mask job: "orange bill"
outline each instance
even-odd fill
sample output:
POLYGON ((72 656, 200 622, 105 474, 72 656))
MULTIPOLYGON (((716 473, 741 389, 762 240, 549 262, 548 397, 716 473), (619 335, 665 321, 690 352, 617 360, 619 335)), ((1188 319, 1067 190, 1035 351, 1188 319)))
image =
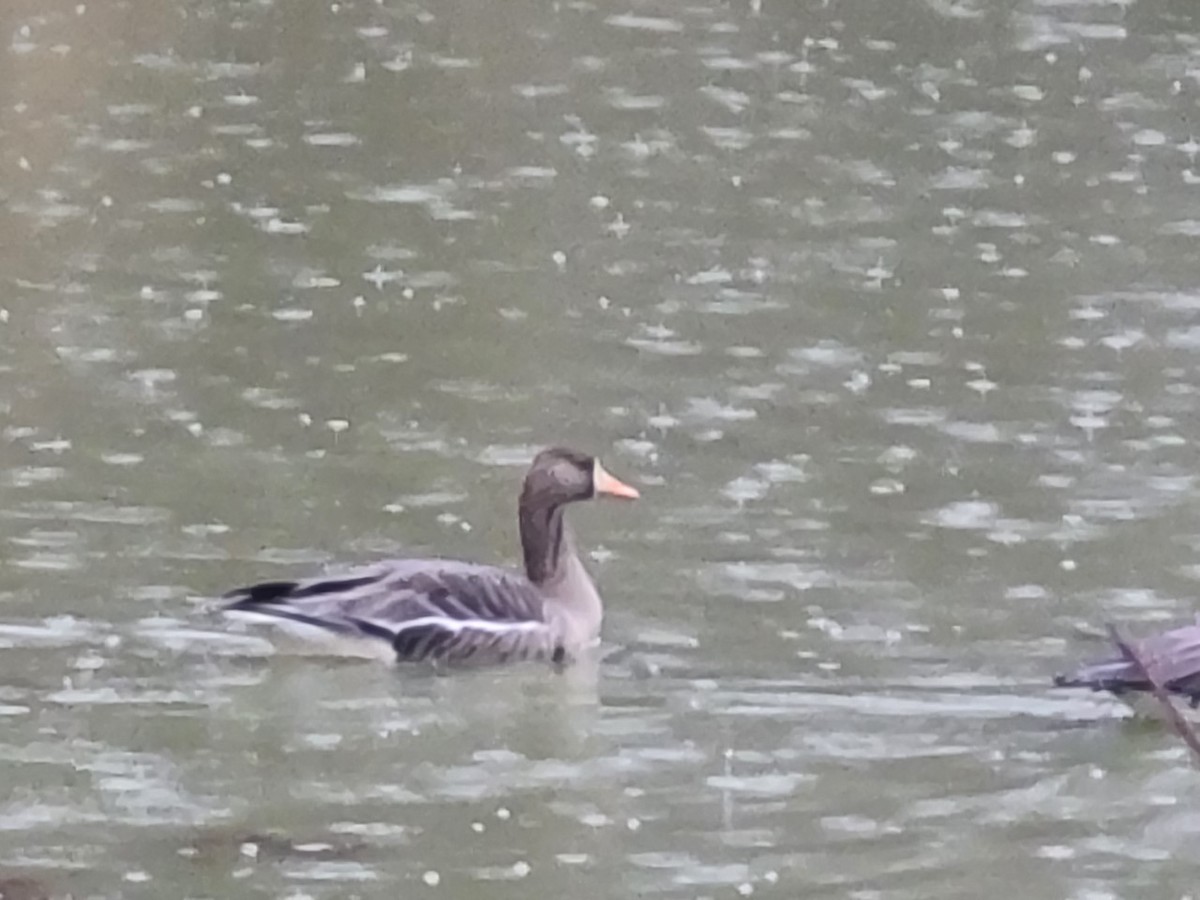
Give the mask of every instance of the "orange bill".
POLYGON ((595 494, 603 494, 628 499, 637 499, 640 495, 637 489, 622 482, 607 472, 597 459, 594 464, 593 482, 595 494))

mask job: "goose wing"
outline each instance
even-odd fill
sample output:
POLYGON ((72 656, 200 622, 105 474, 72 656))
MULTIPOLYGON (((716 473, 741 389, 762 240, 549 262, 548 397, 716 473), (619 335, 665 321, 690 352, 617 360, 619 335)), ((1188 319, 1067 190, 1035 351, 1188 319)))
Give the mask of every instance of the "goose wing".
MULTIPOLYGON (((1132 642, 1133 646, 1152 676, 1168 690, 1200 701, 1200 623, 1174 629, 1132 642)), ((1057 676, 1054 682, 1060 686, 1087 687, 1119 693, 1127 691, 1145 691, 1151 689, 1136 662, 1121 652, 1114 657, 1085 665, 1073 672, 1057 676)))
POLYGON ((244 613, 316 627, 338 636, 388 642, 400 660, 464 663, 492 663, 519 659, 562 658, 554 630, 546 620, 543 598, 535 586, 519 574, 495 567, 435 559, 393 560, 306 580, 265 582, 240 588, 227 594, 226 612, 244 613))

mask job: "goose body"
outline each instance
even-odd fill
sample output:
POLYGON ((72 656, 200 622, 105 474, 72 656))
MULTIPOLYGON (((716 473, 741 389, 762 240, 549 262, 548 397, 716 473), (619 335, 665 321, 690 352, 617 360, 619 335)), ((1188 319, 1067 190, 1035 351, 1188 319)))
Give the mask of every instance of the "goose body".
POLYGON ((229 592, 226 615, 270 622, 292 633, 319 639, 324 645, 360 655, 451 665, 484 665, 527 660, 566 662, 598 640, 603 614, 601 598, 577 553, 563 514, 565 504, 603 494, 634 499, 638 491, 614 478, 594 459, 571 450, 555 449, 539 453, 526 476, 518 507, 525 573, 468 562, 431 558, 390 560, 308 579, 263 582, 229 592))
MULTIPOLYGON (((1200 621, 1144 638, 1128 642, 1156 681, 1162 685, 1172 700, 1185 707, 1191 718, 1197 718, 1197 710, 1200 705, 1200 621)), ((1113 656, 1083 665, 1074 671, 1055 676, 1055 686, 1083 688, 1111 693, 1139 713, 1147 712, 1155 702, 1150 685, 1136 661, 1117 646, 1113 656)))

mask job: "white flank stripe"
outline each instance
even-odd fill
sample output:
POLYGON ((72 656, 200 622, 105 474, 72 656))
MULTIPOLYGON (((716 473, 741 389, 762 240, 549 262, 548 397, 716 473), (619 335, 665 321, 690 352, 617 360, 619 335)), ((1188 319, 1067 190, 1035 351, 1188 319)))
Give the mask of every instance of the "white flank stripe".
POLYGON ((545 623, 537 621, 501 622, 479 619, 470 619, 462 620, 444 616, 429 616, 400 622, 387 622, 375 620, 365 620, 376 626, 387 630, 397 636, 409 629, 423 627, 432 625, 448 631, 457 633, 464 630, 473 630, 496 634, 511 632, 523 632, 536 631, 546 627, 545 623))

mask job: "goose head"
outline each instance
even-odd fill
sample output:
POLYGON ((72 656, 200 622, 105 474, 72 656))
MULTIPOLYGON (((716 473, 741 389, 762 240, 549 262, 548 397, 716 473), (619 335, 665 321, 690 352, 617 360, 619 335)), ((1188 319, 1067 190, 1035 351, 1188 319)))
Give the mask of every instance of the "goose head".
POLYGON ((551 508, 604 495, 634 500, 640 496, 637 489, 620 481, 605 470, 597 458, 571 449, 558 447, 544 450, 535 457, 525 478, 520 501, 523 509, 551 508))

